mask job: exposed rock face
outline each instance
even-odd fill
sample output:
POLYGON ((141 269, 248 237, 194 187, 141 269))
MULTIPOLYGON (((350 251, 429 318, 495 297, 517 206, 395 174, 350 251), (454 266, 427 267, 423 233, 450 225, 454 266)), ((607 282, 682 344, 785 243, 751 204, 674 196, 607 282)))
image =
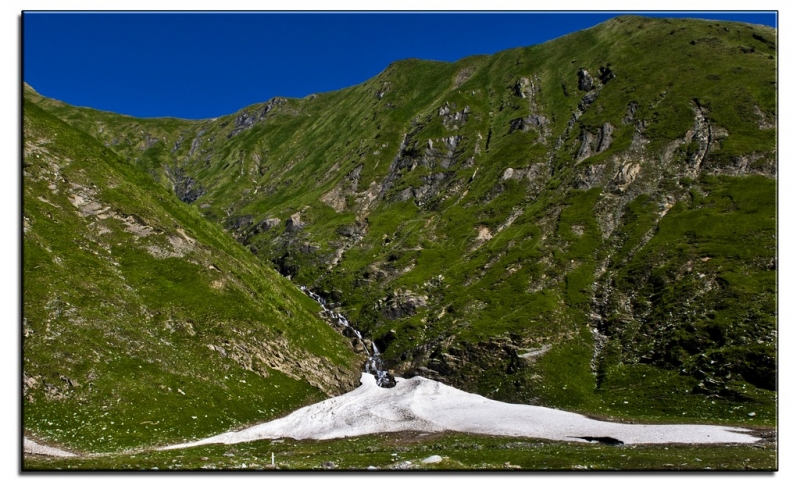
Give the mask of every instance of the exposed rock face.
POLYGON ((521 77, 515 85, 514 89, 514 93, 521 98, 525 99, 526 98, 533 97, 534 92, 534 88, 533 84, 529 78, 525 77, 521 77))
POLYGON ((593 90, 582 97, 578 105, 578 110, 582 113, 586 111, 592 104, 597 98, 599 94, 597 90, 593 90))
MULTIPOLYGON (((444 157, 452 157, 456 150, 458 145, 462 138, 461 136, 450 136, 446 138, 440 139, 438 141, 444 143, 446 150, 444 153, 444 157)), ((433 144, 431 140, 429 140, 429 146, 430 152, 426 152, 426 154, 434 155, 442 153, 438 151, 433 148, 433 144)))
POLYGON ((509 123, 509 133, 519 130, 526 132, 533 131, 539 134, 535 142, 545 144, 552 133, 550 128, 551 120, 543 111, 536 98, 540 94, 538 85, 540 81, 535 75, 532 81, 529 77, 521 77, 516 83, 513 90, 515 95, 523 99, 527 99, 530 111, 530 115, 512 119, 509 123))
POLYGON ((205 189, 201 186, 199 182, 188 176, 182 168, 172 168, 166 167, 167 176, 172 181, 175 194, 179 199, 185 203, 190 204, 194 202, 205 193, 205 189))
POLYGON ((299 231, 305 227, 306 223, 302 221, 300 213, 294 213, 287 219, 285 224, 287 233, 295 232, 299 231))
POLYGON ((530 189, 536 190, 535 184, 539 184, 533 181, 541 180, 545 175, 546 165, 542 163, 535 163, 526 168, 506 168, 501 175, 500 181, 517 180, 525 179, 531 182, 530 189))
POLYGON ((470 78, 475 71, 475 67, 467 67, 460 70, 456 76, 454 83, 456 87, 460 86, 470 78))
POLYGON ((360 223, 351 224, 343 226, 337 229, 337 233, 345 237, 350 238, 356 238, 362 236, 366 233, 366 224, 358 222, 360 223))
POLYGON ((530 116, 520 118, 512 119, 510 123, 509 133, 513 132, 517 130, 527 131, 548 125, 550 121, 544 116, 535 114, 530 116))
MULTIPOLYGON (((341 242, 336 241, 336 250, 332 258, 329 263, 329 267, 337 265, 347 251, 360 242, 367 235, 369 228, 367 222, 358 219, 357 223, 340 226, 337 230, 337 234, 345 239, 341 242)), ((333 300, 338 301, 338 293, 334 293, 333 300)))
POLYGON ((609 148, 611 144, 612 140, 612 134, 614 130, 614 126, 607 122, 602 125, 600 131, 598 141, 596 147, 596 152, 602 152, 609 148))
POLYGON ((438 339, 433 342, 418 346, 402 355, 403 361, 396 361, 397 370, 407 367, 402 376, 407 377, 420 376, 439 381, 447 380, 450 385, 461 387, 476 386, 486 382, 496 388, 490 397, 525 403, 536 403, 536 398, 533 392, 518 381, 532 375, 529 368, 533 365, 534 357, 520 358, 520 340, 513 341, 510 337, 497 337, 489 340, 476 343, 455 342, 452 338, 438 339), (502 381, 490 378, 489 373, 503 373, 502 381))
POLYGON ((697 175, 703 162, 706 158, 713 142, 713 129, 702 107, 696 101, 693 107, 695 114, 694 126, 686 134, 684 139, 689 145, 688 155, 686 160, 689 173, 695 176, 697 175))
POLYGON ((467 122, 470 111, 470 108, 467 104, 462 110, 457 110, 457 105, 447 102, 443 107, 439 108, 438 115, 441 119, 444 126, 449 129, 457 129, 465 125, 467 122))
POLYGON ((202 135, 207 131, 204 129, 200 129, 197 133, 196 137, 192 141, 190 150, 187 157, 191 158, 193 156, 200 146, 202 142, 202 135))
POLYGON ((606 164, 592 164, 587 166, 578 173, 573 184, 577 189, 588 189, 599 186, 603 184, 606 168, 606 164))
POLYGON ((394 320, 402 317, 406 317, 415 314, 418 308, 427 306, 428 297, 424 295, 418 295, 406 290, 392 293, 381 301, 381 313, 390 320, 394 320))
POLYGON ((401 144, 399 153, 391 163, 388 174, 380 186, 382 197, 387 197, 396 181, 412 172, 418 167, 423 167, 430 171, 440 168, 449 170, 445 172, 433 172, 419 177, 420 185, 416 187, 408 187, 394 194, 391 199, 396 202, 403 202, 413 198, 418 205, 422 205, 433 196, 441 192, 441 188, 454 176, 453 168, 458 154, 462 136, 454 135, 445 138, 433 139, 427 139, 423 148, 416 142, 409 145, 406 137, 401 144))
POLYGON ((581 144, 576 155, 576 160, 581 161, 593 155, 603 152, 611 145, 614 126, 607 122, 602 125, 600 129, 594 133, 587 130, 581 131, 581 144))
POLYGON ((577 72, 578 80, 578 88, 583 91, 586 92, 590 91, 593 87, 594 80, 590 74, 586 69, 581 69, 577 72))
POLYGON ((228 229, 237 230, 241 230, 250 226, 253 224, 253 215, 245 215, 233 217, 228 220, 227 225, 228 229))
POLYGON ((155 145, 160 140, 157 138, 149 136, 151 135, 146 135, 145 138, 144 146, 143 146, 142 150, 146 150, 149 149, 155 145))
POLYGON ((708 171, 718 174, 732 175, 737 176, 753 174, 758 174, 770 177, 777 177, 777 162, 774 156, 770 156, 763 154, 753 153, 753 154, 735 157, 734 161, 723 166, 713 165, 710 164, 706 166, 708 171))
POLYGON ((630 101, 626 107, 626 112, 622 120, 623 124, 627 125, 636 122, 635 115, 640 105, 635 101, 630 101))
POLYGON ((769 113, 769 115, 761 110, 758 105, 754 105, 754 113, 759 117, 758 126, 760 130, 776 129, 775 117, 774 113, 769 113))
POLYGON ((363 166, 363 163, 350 172, 330 191, 324 194, 320 197, 320 201, 331 207, 337 212, 343 212, 347 207, 347 196, 357 194, 358 183, 363 166))
MULTIPOLYGON (((259 234, 266 232, 275 227, 281 224, 281 220, 277 218, 269 217, 256 224, 252 215, 244 215, 242 216, 236 216, 228 218, 225 224, 226 228, 233 232, 235 238, 241 243, 245 245, 249 245, 253 237, 259 234)), ((251 251, 255 254, 258 252, 257 247, 250 246, 251 251)))
POLYGON ((386 93, 390 91, 392 87, 392 82, 386 81, 384 81, 381 85, 381 87, 376 91, 374 95, 376 99, 382 99, 386 94, 386 93))
POLYGON ((616 191, 621 193, 625 191, 628 187, 636 178, 641 170, 641 165, 638 163, 628 162, 620 166, 618 171, 615 175, 613 179, 616 191))
POLYGON ((271 217, 265 219, 259 223, 256 227, 256 233, 258 233, 266 231, 281 224, 280 219, 271 217))
POLYGON ((266 102, 260 110, 253 112, 243 112, 236 117, 233 129, 227 134, 227 138, 229 139, 250 128, 267 117, 269 113, 283 105, 287 102, 285 98, 276 97, 266 102))

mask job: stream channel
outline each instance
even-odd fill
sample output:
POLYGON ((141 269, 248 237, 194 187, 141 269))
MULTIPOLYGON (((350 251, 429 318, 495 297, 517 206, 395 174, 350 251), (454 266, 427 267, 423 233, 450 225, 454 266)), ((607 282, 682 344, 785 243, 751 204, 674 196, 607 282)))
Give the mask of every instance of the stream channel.
POLYGON ((332 309, 323 297, 312 291, 302 284, 300 290, 318 303, 322 309, 320 315, 330 323, 342 330, 343 335, 354 340, 361 344, 368 356, 364 366, 364 371, 372 374, 375 378, 378 386, 384 388, 391 388, 395 386, 396 382, 394 378, 388 371, 383 369, 383 361, 381 358, 381 354, 373 341, 365 340, 359 330, 353 327, 345 316, 341 313, 332 309))

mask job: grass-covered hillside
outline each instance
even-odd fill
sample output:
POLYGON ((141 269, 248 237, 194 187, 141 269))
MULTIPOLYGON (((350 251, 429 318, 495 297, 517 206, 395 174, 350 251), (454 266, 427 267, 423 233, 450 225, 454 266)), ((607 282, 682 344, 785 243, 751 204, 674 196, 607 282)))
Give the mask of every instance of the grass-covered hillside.
MULTIPOLYGON (((273 274, 252 275, 255 257, 336 302, 360 330, 375 341, 396 375, 420 374, 496 399, 553 406, 609 417, 669 421, 701 421, 770 426, 775 425, 776 317, 776 47, 775 29, 738 23, 625 17, 545 43, 447 63, 409 59, 395 62, 376 77, 347 89, 296 99, 276 98, 224 117, 202 121, 133 118, 65 105, 30 92, 26 93, 25 218, 26 331, 25 353, 46 342, 54 367, 71 360, 86 375, 76 390, 89 390, 87 358, 127 374, 153 363, 174 378, 164 396, 173 398, 178 381, 206 385, 188 372, 221 360, 239 371, 224 340, 238 332, 217 333, 223 319, 240 319, 245 329, 278 332, 289 346, 348 367, 349 359, 334 341, 310 344, 306 330, 294 330, 302 313, 313 313, 313 305, 295 299, 287 283, 273 274), (140 334, 136 361, 112 362, 109 343, 119 347, 127 329, 140 334), (65 338, 47 333, 57 322, 78 332, 82 356, 51 349, 65 338), (170 362, 161 339, 181 346, 184 339, 196 340, 197 363, 170 362), (54 161, 39 160, 35 153, 68 136, 82 139, 54 161), (58 242, 75 251, 76 261, 56 263, 58 242), (93 325, 125 312, 124 328, 93 325), (202 307, 224 277, 218 305, 202 307), (45 213, 70 212, 70 224, 51 221, 45 213), (100 172, 89 171, 86 159, 109 159, 100 172), (180 250, 170 240, 192 248, 179 257, 155 256, 180 250), (69 315, 71 306, 85 306, 86 314, 69 315), (206 347, 225 346, 228 359, 206 347), (146 238, 130 231, 151 226, 146 238), (246 316, 253 305, 267 314, 246 316), (57 184, 62 168, 69 182, 57 184)), ((31 408, 50 404, 42 377, 31 408)), ((49 383, 69 393, 53 367, 49 383)), ((29 407, 25 418, 42 424, 40 413, 29 407)), ((281 373, 260 378, 248 371, 255 381, 271 384, 281 373)))
POLYGON ((23 375, 23 429, 27 435, 77 451, 101 452, 187 440, 271 418, 355 387, 360 362, 342 337, 317 316, 317 304, 186 204, 87 134, 73 128, 26 100, 23 109, 23 317, 22 321, 23 375))

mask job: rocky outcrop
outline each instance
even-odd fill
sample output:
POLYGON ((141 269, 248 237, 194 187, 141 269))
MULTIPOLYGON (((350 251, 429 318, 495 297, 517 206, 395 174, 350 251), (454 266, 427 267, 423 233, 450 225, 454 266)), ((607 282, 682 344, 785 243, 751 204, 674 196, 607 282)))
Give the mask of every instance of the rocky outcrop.
POLYGON ((364 220, 359 220, 354 223, 342 226, 337 229, 337 234, 343 237, 344 241, 335 241, 331 246, 335 248, 334 254, 328 265, 330 267, 338 265, 345 253, 362 240, 369 230, 368 224, 364 220))
POLYGON ((527 99, 529 104, 530 114, 525 116, 512 119, 509 123, 509 134, 520 130, 524 132, 533 131, 538 133, 538 138, 534 141, 544 144, 552 133, 550 127, 551 122, 549 117, 543 113, 541 108, 536 99, 539 91, 538 85, 540 82, 538 78, 534 76, 534 81, 527 77, 521 77, 516 83, 513 88, 514 94, 523 99, 527 99))
MULTIPOLYGON (((247 246, 251 244, 251 238, 268 231, 273 228, 281 224, 281 220, 273 217, 269 217, 255 224, 253 215, 242 215, 228 218, 225 224, 226 229, 233 232, 234 237, 241 243, 247 246)), ((251 245, 250 248, 255 255, 258 252, 257 248, 251 245)))
POLYGON ((449 130, 456 130, 466 124, 471 111, 468 105, 461 110, 457 110, 457 104, 448 102, 446 104, 438 109, 438 115, 441 119, 443 126, 449 130))
POLYGON ((708 172, 718 175, 725 175, 736 176, 756 174, 771 177, 777 177, 777 161, 774 153, 753 153, 746 155, 737 156, 725 163, 717 163, 712 160, 705 161, 703 169, 708 172))
POLYGON ((602 86, 597 89, 593 90, 582 97, 578 104, 576 109, 572 112, 565 128, 556 140, 553 148, 550 151, 548 162, 551 172, 555 167, 558 151, 564 146, 566 141, 570 138, 572 130, 575 125, 581 117, 594 102, 597 99, 599 91, 602 86))
POLYGON ((529 116, 512 119, 509 123, 509 133, 519 130, 524 131, 537 130, 542 127, 549 125, 549 119, 542 115, 534 114, 529 116))
POLYGON ((207 131, 204 129, 200 129, 197 133, 196 137, 192 141, 188 157, 191 158, 200 146, 202 142, 202 135, 207 131))
POLYGON ((455 135, 444 138, 434 139, 427 139, 423 148, 418 141, 410 142, 406 135, 401 143, 399 153, 391 163, 388 174, 381 184, 381 197, 386 198, 397 181, 405 176, 409 176, 419 166, 423 167, 430 171, 440 168, 451 170, 447 172, 432 172, 428 174, 422 174, 414 181, 421 181, 421 185, 406 188, 393 194, 390 199, 396 202, 403 202, 413 198, 418 205, 422 205, 430 199, 440 193, 441 189, 452 177, 462 136, 455 135))
POLYGON ((286 220, 285 225, 285 232, 289 233, 293 233, 302 230, 306 225, 306 223, 302 221, 301 214, 299 213, 294 213, 286 220))
POLYGON ((173 189, 177 197, 183 202, 189 204, 193 203, 206 192, 205 188, 196 180, 186 174, 183 168, 165 166, 165 170, 168 178, 173 185, 173 189))
POLYGON ((626 125, 633 124, 636 120, 635 115, 639 108, 639 104, 635 101, 632 101, 627 104, 625 113, 623 118, 622 123, 626 125))
POLYGON ((541 176, 545 174, 546 168, 545 164, 541 163, 535 163, 526 168, 506 168, 501 175, 500 181, 517 180, 527 179, 527 180, 532 182, 538 179, 541 179, 541 176))
POLYGON ((604 184, 606 168, 606 164, 590 164, 581 169, 576 175, 573 182, 573 187, 580 189, 590 189, 604 184))
POLYGON ((767 130, 776 128, 776 122, 774 113, 767 114, 760 109, 758 105, 754 105, 753 109, 755 113, 759 118, 758 122, 758 126, 760 130, 767 130))
POLYGON ((638 163, 630 162, 626 162, 619 166, 618 170, 613 179, 613 191, 620 193, 625 192, 630 184, 634 181, 641 171, 641 165, 638 163))
POLYGON ((577 71, 578 81, 578 89, 585 92, 589 92, 593 88, 594 80, 591 75, 587 70, 583 68, 577 71))
POLYGON ((380 310, 381 314, 390 320, 407 317, 415 314, 419 308, 427 306, 428 297, 424 295, 419 295, 407 290, 395 291, 385 298, 379 301, 380 310))
POLYGON ((379 89, 374 93, 374 97, 377 99, 383 99, 383 98, 392 88, 392 82, 388 81, 383 81, 379 89))
POLYGON ((268 114, 274 110, 287 103, 286 99, 280 97, 276 97, 266 102, 260 110, 243 112, 236 117, 233 129, 227 134, 227 138, 229 139, 246 130, 252 127, 257 123, 268 117, 268 114))
POLYGON ((435 158, 439 159, 443 158, 448 159, 452 159, 459 144, 463 136, 456 135, 445 138, 435 139, 427 139, 427 148, 425 151, 425 156, 424 163, 430 167, 435 167, 430 162, 431 158, 435 158), (438 146, 443 144, 444 150, 438 146))
POLYGON ((521 77, 516 83, 514 87, 514 94, 519 97, 524 99, 533 97, 534 93, 534 87, 533 83, 529 78, 525 77, 521 77))
POLYGON ((281 220, 277 218, 269 217, 257 224, 254 230, 254 233, 257 234, 264 232, 277 226, 281 224, 281 220))
POLYGON ((585 159, 608 149, 612 141, 612 134, 614 130, 614 126, 606 121, 597 131, 593 131, 586 129, 582 130, 580 136, 580 146, 574 158, 579 162, 585 159))
POLYGON ((441 337, 408 350, 402 354, 398 360, 392 360, 392 366, 403 373, 403 377, 423 376, 432 380, 445 381, 452 386, 482 394, 490 398, 518 402, 533 403, 536 399, 535 394, 528 384, 524 384, 522 380, 532 375, 530 370, 536 357, 520 357, 522 340, 503 335, 474 343, 464 342, 457 342, 452 338, 441 337))
POLYGON ((143 147, 140 149, 143 150, 143 151, 149 149, 159 142, 161 140, 155 137, 151 137, 149 134, 145 134, 145 139, 143 147))
POLYGON ((476 70, 474 66, 470 66, 462 69, 458 72, 454 80, 455 87, 459 87, 471 77, 476 70))
POLYGON ((253 215, 243 215, 229 218, 226 223, 226 228, 230 230, 234 230, 239 231, 246 228, 252 226, 253 222, 253 215))
POLYGON ((321 196, 320 201, 334 209, 337 212, 343 212, 347 207, 347 197, 357 193, 358 183, 363 166, 363 163, 351 171, 331 190, 321 196))
POLYGON ((695 114, 694 126, 685 135, 684 140, 688 145, 687 159, 686 160, 688 172, 693 176, 697 176, 702 164, 707 157, 713 140, 713 129, 701 105, 695 100, 693 107, 695 114))
POLYGON ((578 110, 582 113, 586 112, 586 111, 597 98, 599 94, 599 90, 593 90, 582 97, 578 104, 578 110))
POLYGON ((614 126, 606 121, 601 127, 598 137, 596 148, 596 154, 604 151, 610 147, 612 140, 612 134, 614 130, 614 126))

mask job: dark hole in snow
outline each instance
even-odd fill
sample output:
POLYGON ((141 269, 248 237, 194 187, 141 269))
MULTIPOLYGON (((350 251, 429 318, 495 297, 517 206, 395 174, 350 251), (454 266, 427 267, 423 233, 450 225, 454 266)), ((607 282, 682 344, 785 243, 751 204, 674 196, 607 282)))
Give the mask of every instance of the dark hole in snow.
POLYGON ((585 440, 589 442, 596 442, 607 445, 622 445, 625 443, 618 439, 611 437, 607 437, 603 436, 599 437, 583 436, 585 437, 575 437, 585 440))

